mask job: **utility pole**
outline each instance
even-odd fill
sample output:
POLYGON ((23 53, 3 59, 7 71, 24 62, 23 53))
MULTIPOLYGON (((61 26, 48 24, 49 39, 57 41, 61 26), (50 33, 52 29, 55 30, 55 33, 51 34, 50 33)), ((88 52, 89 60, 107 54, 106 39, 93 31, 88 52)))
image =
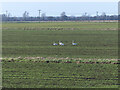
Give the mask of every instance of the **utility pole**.
POLYGON ((37 10, 39 11, 39 24, 40 22, 40 16, 41 10, 37 10))
POLYGON ((6 16, 7 18, 8 11, 6 9, 6 16))
POLYGON ((99 17, 98 16, 98 11, 96 11, 96 15, 97 21, 99 17))
POLYGON ((6 9, 6 22, 8 19, 8 11, 6 9))
POLYGON ((96 11, 96 16, 98 16, 98 11, 96 11))

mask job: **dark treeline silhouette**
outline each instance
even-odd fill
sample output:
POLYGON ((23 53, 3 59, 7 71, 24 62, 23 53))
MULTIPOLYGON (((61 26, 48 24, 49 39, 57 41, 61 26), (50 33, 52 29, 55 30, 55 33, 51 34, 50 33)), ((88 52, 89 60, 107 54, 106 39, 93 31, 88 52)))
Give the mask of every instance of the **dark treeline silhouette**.
POLYGON ((23 14, 23 17, 14 17, 4 14, 0 15, 1 17, 2 15, 2 21, 84 21, 87 20, 87 21, 91 20, 89 21, 94 20, 118 20, 118 15, 107 15, 104 13, 101 14, 103 15, 98 15, 98 14, 95 16, 90 16, 86 14, 88 13, 83 14, 85 15, 79 16, 68 16, 64 13, 66 12, 62 12, 60 16, 54 17, 56 16, 46 16, 46 14, 44 13, 41 14, 41 16, 35 17, 29 16, 29 13, 25 11, 23 14))

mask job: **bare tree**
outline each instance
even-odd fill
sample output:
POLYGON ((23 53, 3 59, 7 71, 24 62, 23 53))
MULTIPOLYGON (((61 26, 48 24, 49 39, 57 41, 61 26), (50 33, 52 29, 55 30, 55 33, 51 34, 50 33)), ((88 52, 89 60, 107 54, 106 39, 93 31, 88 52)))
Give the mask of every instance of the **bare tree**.
POLYGON ((98 18, 98 11, 96 11, 96 15, 98 18))
POLYGON ((62 12, 61 15, 61 20, 67 20, 67 16, 65 12, 62 12))
POLYGON ((26 10, 23 14, 23 19, 26 20, 29 16, 29 14, 26 10))
POLYGON ((66 14, 67 13, 63 12, 61 13, 61 17, 64 16, 66 16, 66 14))
POLYGON ((42 13, 41 16, 42 20, 45 20, 46 18, 46 13, 42 13))
POLYGON ((104 16, 105 18, 106 14, 104 11, 101 16, 104 16))

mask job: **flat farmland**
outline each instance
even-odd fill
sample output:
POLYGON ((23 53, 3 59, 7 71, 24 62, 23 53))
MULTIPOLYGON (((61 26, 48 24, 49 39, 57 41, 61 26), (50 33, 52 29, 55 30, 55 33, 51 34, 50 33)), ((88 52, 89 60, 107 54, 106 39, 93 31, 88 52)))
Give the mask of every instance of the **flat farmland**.
POLYGON ((47 23, 44 22, 40 23, 3 23, 3 57, 8 57, 6 56, 13 57, 20 56, 24 57, 29 56, 42 56, 47 57, 45 56, 58 57, 73 57, 92 58, 117 58, 117 52, 118 46, 117 48, 118 42, 118 32, 117 30, 111 30, 113 29, 117 28, 117 23, 95 23, 91 22, 87 23, 75 22, 45 22, 47 23), (54 41, 55 42, 58 43, 59 40, 63 42, 66 45, 64 46, 54 46, 52 45, 54 41), (79 44, 76 46, 72 46, 72 40, 79 44), (56 28, 64 28, 61 30, 52 30, 56 28), (67 27, 67 29, 74 28, 75 26, 75 30, 66 30, 67 27), (89 28, 93 28, 93 30, 88 30, 89 28), (105 30, 103 29, 108 29, 106 28, 112 29, 110 30, 105 30), (97 30, 99 28, 102 30, 97 30), (43 29, 45 30, 41 30, 41 29, 43 29), (77 30, 77 29, 79 29, 81 30, 77 30))
POLYGON ((20 62, 7 62, 3 63, 3 84, 2 82, 4 89, 5 87, 10 88, 117 88, 119 84, 118 83, 118 65, 116 64, 85 64, 67 63, 42 63, 20 62))
POLYGON ((118 24, 117 22, 42 22, 38 23, 32 22, 27 23, 3 23, 2 37, 3 43, 2 42, 3 70, 3 87, 28 88, 53 88, 77 88, 86 87, 88 88, 93 87, 97 88, 102 87, 109 87, 114 88, 118 87, 118 66, 117 62, 118 54, 118 32, 117 28, 118 24), (58 41, 61 41, 66 45, 62 46, 55 46, 51 45, 55 42, 58 43, 58 41), (75 46, 72 46, 72 39, 79 45, 75 46))

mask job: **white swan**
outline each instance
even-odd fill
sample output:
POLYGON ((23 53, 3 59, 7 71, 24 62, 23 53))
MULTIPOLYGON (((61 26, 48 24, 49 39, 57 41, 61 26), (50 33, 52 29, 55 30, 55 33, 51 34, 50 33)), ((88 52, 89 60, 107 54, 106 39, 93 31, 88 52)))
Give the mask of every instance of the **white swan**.
POLYGON ((59 45, 64 46, 64 43, 63 43, 59 41, 59 45))
POLYGON ((54 42, 53 45, 53 46, 57 46, 58 44, 54 42))
POLYGON ((72 41, 72 45, 74 45, 74 46, 78 44, 73 42, 75 41, 72 41))

